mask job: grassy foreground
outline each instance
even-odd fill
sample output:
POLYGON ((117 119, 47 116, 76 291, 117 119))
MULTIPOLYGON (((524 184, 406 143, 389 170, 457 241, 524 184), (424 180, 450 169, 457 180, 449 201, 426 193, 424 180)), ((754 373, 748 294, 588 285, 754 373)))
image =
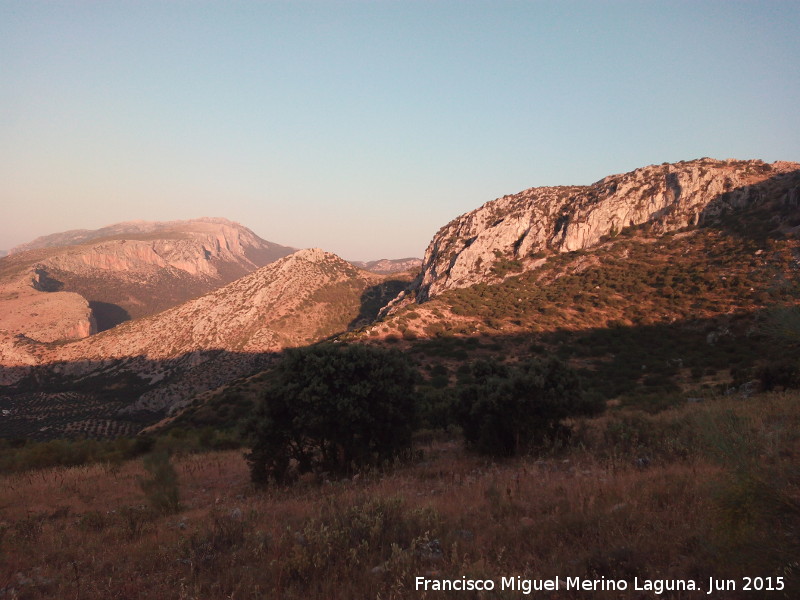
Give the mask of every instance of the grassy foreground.
POLYGON ((8 475, 0 479, 0 598, 162 599, 273 598, 594 598, 797 598, 800 592, 800 394, 786 392, 744 399, 724 398, 679 407, 655 415, 618 411, 577 425, 570 445, 539 455, 495 464, 465 453, 456 438, 418 444, 418 461, 342 481, 302 480, 290 486, 260 490, 252 487, 241 450, 174 457, 179 507, 159 502, 153 491, 174 492, 174 481, 145 470, 142 459, 116 464, 53 468, 8 475), (735 581, 736 590, 706 592, 634 591, 634 580, 695 580, 705 589, 710 577, 735 581), (498 586, 491 592, 415 590, 415 577, 492 579, 498 586), (500 589, 502 576, 529 579, 561 579, 560 591, 532 592, 500 589), (627 591, 579 591, 562 589, 568 577, 628 581, 627 591), (742 592, 743 577, 784 578, 782 591, 742 592))

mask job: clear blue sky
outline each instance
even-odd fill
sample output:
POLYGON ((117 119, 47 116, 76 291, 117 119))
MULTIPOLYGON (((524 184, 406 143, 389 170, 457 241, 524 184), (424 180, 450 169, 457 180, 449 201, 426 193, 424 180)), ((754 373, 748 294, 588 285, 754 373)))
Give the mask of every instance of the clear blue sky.
POLYGON ((0 0, 0 249, 43 235, 72 228, 95 228, 126 219, 165 220, 219 215, 241 222, 266 239, 298 247, 319 246, 352 260, 422 255, 435 230, 454 217, 496 197, 538 185, 583 184, 649 164, 703 157, 800 161, 800 2, 624 2, 392 1, 198 2, 0 0))

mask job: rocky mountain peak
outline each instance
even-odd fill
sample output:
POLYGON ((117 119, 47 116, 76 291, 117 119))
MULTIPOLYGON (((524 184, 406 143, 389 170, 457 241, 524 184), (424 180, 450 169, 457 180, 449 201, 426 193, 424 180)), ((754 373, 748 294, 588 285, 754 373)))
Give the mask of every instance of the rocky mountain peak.
POLYGON ((162 222, 156 221, 135 220, 117 223, 93 230, 83 229, 72 230, 41 236, 30 242, 19 245, 11 249, 8 253, 13 254, 37 249, 85 244, 92 241, 110 238, 125 238, 136 239, 146 235, 160 233, 163 238, 192 234, 206 234, 217 231, 226 231, 230 237, 234 231, 247 238, 257 238, 253 232, 238 223, 219 217, 202 217, 196 219, 169 221, 162 222))
POLYGON ((319 248, 309 248, 300 250, 290 255, 292 258, 302 260, 313 263, 320 263, 329 260, 341 260, 339 257, 332 253, 327 252, 319 248))
POLYGON ((782 161, 771 164, 758 160, 719 160, 704 158, 678 163, 646 166, 627 173, 608 176, 589 186, 566 186, 533 188, 488 202, 479 208, 457 218, 440 229, 428 246, 417 285, 417 300, 423 301, 448 289, 466 287, 481 282, 501 279, 504 275, 539 266, 546 254, 581 250, 597 244, 604 236, 614 235, 627 227, 650 223, 657 234, 689 226, 713 223, 728 212, 755 205, 797 203, 800 186, 800 164, 782 161))
POLYGON ((225 278, 224 270, 236 264, 240 276, 291 252, 293 249, 266 242, 248 229, 227 219, 207 217, 193 220, 161 222, 134 221, 115 224, 94 231, 78 230, 45 236, 12 249, 13 254, 43 248, 64 247, 64 250, 46 260, 46 266, 75 273, 87 274, 98 271, 132 272, 171 268, 186 272, 190 275, 225 278))

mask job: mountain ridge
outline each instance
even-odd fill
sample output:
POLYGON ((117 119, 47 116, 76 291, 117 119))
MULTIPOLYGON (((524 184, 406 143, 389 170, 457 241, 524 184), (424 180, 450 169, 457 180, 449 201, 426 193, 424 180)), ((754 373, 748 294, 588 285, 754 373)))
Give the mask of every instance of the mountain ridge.
POLYGON ((608 176, 588 186, 537 187, 493 200, 452 220, 438 231, 427 248, 415 290, 417 301, 423 301, 449 289, 467 287, 483 281, 498 280, 497 271, 522 270, 539 265, 546 254, 569 252, 590 247, 606 235, 614 235, 625 227, 652 222, 656 234, 717 220, 723 213, 780 196, 779 201, 796 204, 800 195, 800 163, 780 161, 770 164, 759 161, 703 159, 643 167, 627 173, 608 176), (753 186, 772 179, 776 191, 770 195, 761 189, 753 193, 753 186))
POLYGON ((31 241, 12 247, 7 253, 14 254, 35 249, 84 244, 91 241, 123 235, 139 235, 173 230, 177 231, 201 224, 218 225, 243 228, 252 234, 251 230, 245 228, 241 224, 223 217, 197 217, 199 218, 165 221, 135 220, 118 222, 95 229, 74 229, 40 236, 31 241))
POLYGON ((202 218, 183 221, 159 222, 139 221, 119 223, 96 230, 76 230, 45 236, 16 248, 12 254, 0 260, 0 300, 4 300, 5 314, 0 316, 0 328, 44 341, 56 341, 84 337, 110 328, 132 318, 147 316, 208 292, 294 251, 294 249, 263 240, 241 225, 222 218, 202 218), (60 327, 51 326, 59 314, 72 314, 73 325, 60 327), (15 319, 11 313, 23 316, 15 319))
MULTIPOLYGON (((609 176, 590 186, 535 188, 487 203, 442 227, 432 241, 420 276, 410 291, 397 295, 404 282, 368 272, 320 249, 303 249, 212 291, 171 308, 75 342, 40 343, 23 334, 0 332, 0 380, 13 388, 10 402, 22 412, 26 402, 47 402, 26 392, 27 385, 51 395, 74 389, 83 404, 70 400, 72 407, 104 406, 105 418, 130 430, 161 415, 178 411, 215 390, 213 404, 224 411, 241 387, 235 382, 265 371, 282 348, 331 341, 394 345, 420 356, 439 386, 452 383, 447 373, 461 373, 469 358, 526 356, 532 352, 566 352, 565 338, 580 346, 574 363, 603 390, 605 373, 615 380, 625 371, 626 384, 604 390, 610 400, 621 394, 676 394, 675 376, 690 390, 688 369, 727 382, 731 356, 736 356, 735 368, 749 373, 769 349, 754 331, 772 304, 797 304, 797 271, 800 267, 800 164, 702 160, 647 167, 625 174, 609 176), (669 338, 669 348, 649 348, 646 341, 649 334, 669 338), (460 270, 477 256, 488 260, 459 277, 460 270), (627 337, 635 342, 634 354, 619 346, 627 337), (628 363, 650 353, 634 371, 628 363), (420 283, 438 283, 428 289, 427 297, 420 283), (545 217, 533 227, 531 221, 537 214, 545 217)), ((35 283, 41 289, 58 289, 50 271, 42 270, 35 283)), ((35 417, 18 417, 29 428, 35 417)), ((37 257, 47 249, 30 249, 37 257)))
POLYGON ((398 273, 418 269, 422 263, 422 259, 414 257, 408 257, 399 259, 381 259, 369 261, 349 261, 359 268, 376 273, 385 274, 398 273))
POLYGON ((380 275, 361 270, 332 253, 314 248, 297 251, 211 292, 156 314, 125 323, 113 329, 80 340, 57 344, 42 344, 23 337, 7 337, 0 346, 0 356, 4 364, 0 378, 5 385, 12 385, 30 377, 78 382, 88 378, 127 380, 131 387, 139 390, 121 414, 175 410, 196 395, 236 377, 246 375, 271 360, 271 355, 287 347, 310 344, 372 319, 383 304, 397 292, 397 284, 380 275))

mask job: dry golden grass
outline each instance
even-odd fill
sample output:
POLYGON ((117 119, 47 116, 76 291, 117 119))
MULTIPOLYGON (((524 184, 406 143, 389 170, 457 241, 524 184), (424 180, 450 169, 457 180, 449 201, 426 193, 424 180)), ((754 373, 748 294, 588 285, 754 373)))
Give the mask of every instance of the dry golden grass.
MULTIPOLYGON (((526 578, 587 577, 706 580, 709 576, 792 575, 791 550, 797 547, 769 530, 765 536, 729 522, 731 498, 750 506, 755 525, 772 525, 773 515, 786 527, 780 535, 797 533, 798 481, 786 475, 797 466, 797 397, 777 395, 752 401, 719 401, 628 422, 628 428, 649 426, 651 438, 672 436, 676 427, 718 428, 710 438, 734 459, 737 432, 761 436, 767 443, 756 446, 757 477, 786 477, 771 498, 786 502, 787 512, 771 513, 770 502, 738 493, 737 465, 715 460, 713 450, 669 453, 666 441, 624 445, 607 435, 611 425, 625 420, 609 415, 585 425, 572 446, 541 458, 528 457, 496 464, 466 453, 456 441, 431 442, 418 462, 335 482, 300 481, 289 488, 253 489, 240 450, 175 458, 182 505, 180 512, 165 516, 149 508, 138 479, 146 475, 139 460, 114 467, 100 465, 46 470, 4 477, 0 483, 0 591, 5 598, 260 598, 470 598, 469 593, 415 591, 415 576, 493 578, 518 575, 526 578), (768 552, 758 545, 777 537, 768 552), (744 427, 728 427, 732 419, 744 427)), ((635 592, 589 595, 561 590, 550 598, 638 598, 635 592)), ((520 597, 520 592, 494 592, 493 598, 520 597)), ((734 594, 717 594, 714 598, 739 598, 734 594)), ((796 597, 774 593, 769 598, 796 597)))

